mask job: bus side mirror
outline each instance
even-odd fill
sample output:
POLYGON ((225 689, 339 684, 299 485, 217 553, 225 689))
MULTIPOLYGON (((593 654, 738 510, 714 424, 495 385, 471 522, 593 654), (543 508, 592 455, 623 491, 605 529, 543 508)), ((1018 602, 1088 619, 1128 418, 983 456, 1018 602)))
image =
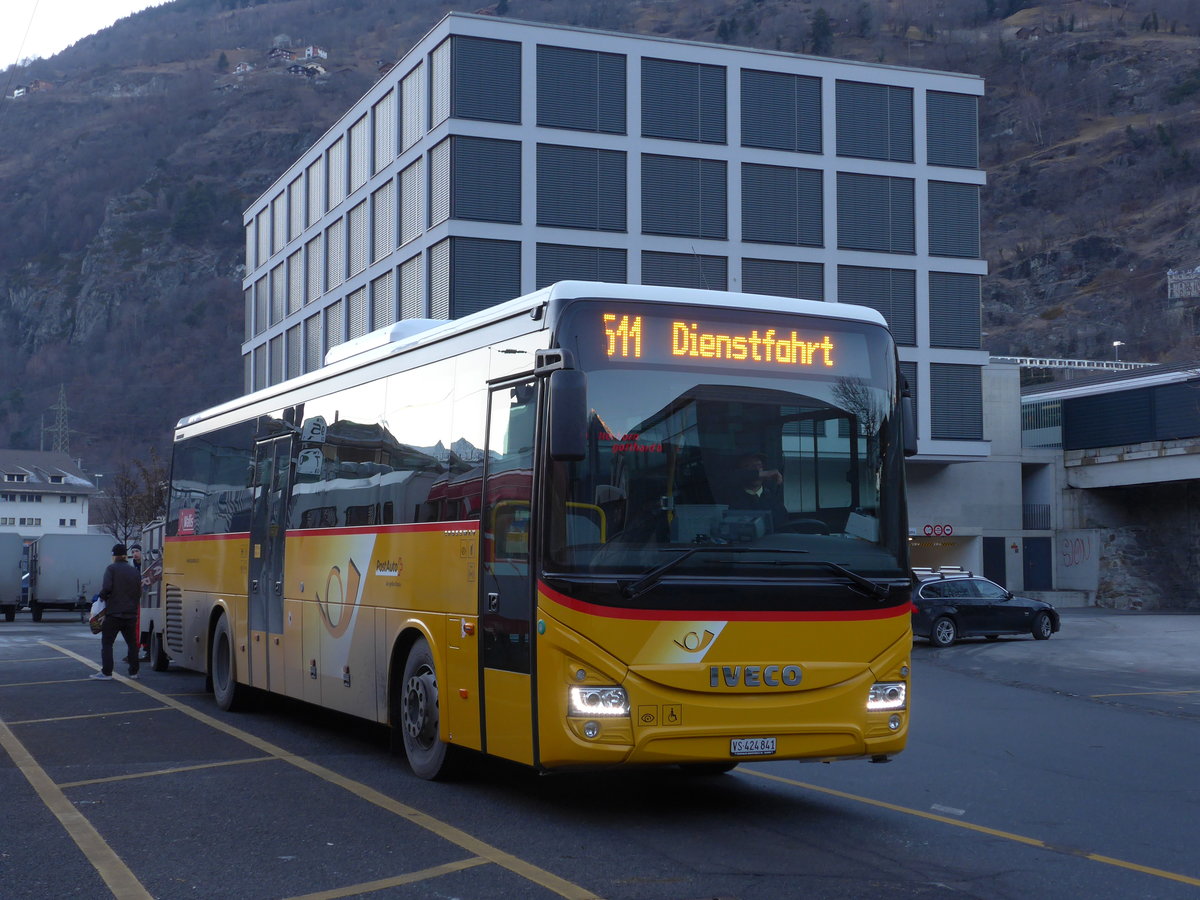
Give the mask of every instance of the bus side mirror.
POLYGON ((549 379, 549 420, 548 424, 550 457, 557 462, 581 461, 586 456, 587 436, 587 380, 584 372, 574 369, 558 369, 551 373, 549 379))
POLYGON ((904 456, 909 457, 916 455, 918 451, 917 422, 915 402, 912 396, 906 379, 902 381, 901 404, 904 456))

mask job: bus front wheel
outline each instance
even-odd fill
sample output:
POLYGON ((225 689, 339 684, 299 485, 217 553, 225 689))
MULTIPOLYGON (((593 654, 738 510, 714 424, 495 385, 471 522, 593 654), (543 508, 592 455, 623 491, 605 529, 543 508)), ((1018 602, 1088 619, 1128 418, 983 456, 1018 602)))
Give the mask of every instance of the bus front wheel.
POLYGON ((229 711, 236 709, 239 703, 241 692, 237 683, 231 630, 226 616, 222 615, 218 620, 213 636, 210 654, 210 675, 214 696, 219 707, 224 710, 229 711))
POLYGON ((448 774, 447 762, 450 748, 439 738, 440 720, 437 673, 431 650, 426 640, 421 637, 410 649, 405 665, 400 688, 398 717, 393 717, 393 727, 401 730, 405 752, 414 774, 426 780, 435 780, 448 774))

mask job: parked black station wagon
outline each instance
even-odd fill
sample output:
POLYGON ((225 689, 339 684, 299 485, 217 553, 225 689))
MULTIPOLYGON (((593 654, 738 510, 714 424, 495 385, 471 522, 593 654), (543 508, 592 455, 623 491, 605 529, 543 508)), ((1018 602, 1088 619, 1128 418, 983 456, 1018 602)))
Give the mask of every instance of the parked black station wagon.
POLYGON ((1045 640, 1060 629, 1060 616, 1049 602, 1015 596, 1012 592, 989 580, 966 572, 929 572, 918 570, 916 574, 919 585, 915 593, 912 621, 914 635, 940 647, 947 647, 964 637, 983 637, 994 639, 1001 635, 1031 634, 1035 639, 1045 640))

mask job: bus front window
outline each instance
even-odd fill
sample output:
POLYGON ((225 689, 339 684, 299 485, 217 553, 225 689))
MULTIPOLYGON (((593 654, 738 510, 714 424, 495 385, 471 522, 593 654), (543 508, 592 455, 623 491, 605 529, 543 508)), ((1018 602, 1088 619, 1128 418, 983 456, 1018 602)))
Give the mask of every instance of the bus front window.
POLYGON ((902 452, 892 379, 877 383, 853 376, 812 381, 738 375, 716 381, 697 372, 611 368, 589 373, 588 400, 592 412, 587 457, 580 463, 556 463, 552 486, 548 566, 555 571, 595 574, 643 572, 670 559, 662 551, 703 547, 707 552, 691 554, 680 574, 729 574, 719 547, 738 551, 737 577, 779 577, 785 554, 801 554, 870 574, 895 576, 903 570, 902 452))

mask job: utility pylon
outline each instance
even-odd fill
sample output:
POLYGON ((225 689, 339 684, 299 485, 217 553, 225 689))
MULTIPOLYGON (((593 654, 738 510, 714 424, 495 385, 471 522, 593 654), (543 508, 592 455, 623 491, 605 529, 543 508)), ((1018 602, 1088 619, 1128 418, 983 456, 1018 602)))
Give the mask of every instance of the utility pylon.
POLYGON ((69 434, 68 415, 69 409, 67 405, 65 390, 65 384, 60 384, 60 393, 58 402, 49 409, 55 413, 54 425, 49 428, 42 427, 44 432, 49 432, 53 437, 53 451, 69 455, 69 434))

